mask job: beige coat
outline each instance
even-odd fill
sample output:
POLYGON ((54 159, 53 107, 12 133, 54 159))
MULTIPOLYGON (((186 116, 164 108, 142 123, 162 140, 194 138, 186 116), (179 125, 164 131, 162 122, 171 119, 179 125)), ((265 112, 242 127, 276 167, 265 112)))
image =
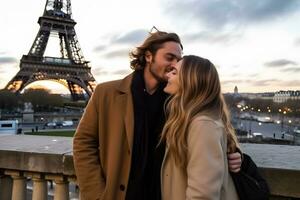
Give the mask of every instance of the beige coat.
POLYGON ((81 200, 124 200, 128 182, 131 162, 133 139, 133 125, 134 121, 133 112, 133 104, 130 89, 132 74, 122 80, 109 82, 98 85, 95 90, 86 108, 75 134, 73 142, 73 147, 74 165, 81 194, 81 200))
POLYGON ((161 170, 161 177, 162 199, 165 200, 183 200, 187 199, 192 200, 198 199, 205 200, 234 200, 238 199, 236 191, 231 177, 228 171, 227 154, 227 140, 224 131, 224 126, 220 120, 214 120, 208 116, 198 115, 192 122, 189 129, 187 141, 188 148, 187 163, 186 169, 182 170, 176 166, 173 158, 169 152, 167 147, 161 170))

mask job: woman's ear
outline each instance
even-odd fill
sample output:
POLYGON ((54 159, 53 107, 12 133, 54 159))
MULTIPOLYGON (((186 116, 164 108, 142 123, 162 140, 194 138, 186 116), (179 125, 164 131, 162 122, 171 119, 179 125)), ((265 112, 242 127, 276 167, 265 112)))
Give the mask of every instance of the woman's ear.
POLYGON ((152 57, 153 57, 151 52, 147 50, 145 53, 145 59, 147 63, 151 63, 152 61, 152 57))

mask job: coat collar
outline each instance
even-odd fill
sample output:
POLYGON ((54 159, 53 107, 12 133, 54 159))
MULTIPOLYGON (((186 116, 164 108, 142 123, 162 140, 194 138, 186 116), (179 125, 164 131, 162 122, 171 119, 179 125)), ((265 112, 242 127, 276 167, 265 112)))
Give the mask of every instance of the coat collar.
POLYGON ((131 86, 133 75, 133 73, 132 73, 128 75, 123 79, 122 79, 118 87, 117 88, 119 92, 124 93, 130 93, 131 91, 131 86))
POLYGON ((125 126, 126 134, 126 136, 128 143, 130 151, 132 151, 133 144, 134 126, 134 118, 133 103, 131 91, 131 85, 133 76, 133 72, 131 74, 122 79, 117 87, 117 89, 120 93, 120 94, 117 98, 121 106, 122 110, 120 110, 121 115, 122 114, 125 126))

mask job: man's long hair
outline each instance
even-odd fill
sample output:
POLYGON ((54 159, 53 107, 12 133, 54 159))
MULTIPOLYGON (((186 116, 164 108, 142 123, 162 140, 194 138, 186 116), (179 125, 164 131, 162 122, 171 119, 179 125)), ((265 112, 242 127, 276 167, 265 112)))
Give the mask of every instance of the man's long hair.
POLYGON ((176 164, 181 167, 185 167, 187 163, 187 137, 189 126, 194 118, 200 113, 212 113, 222 120, 227 137, 227 151, 231 153, 236 151, 236 148, 238 144, 234 129, 230 121, 229 112, 226 105, 221 91, 221 87, 218 73, 214 65, 209 60, 196 56, 191 55, 189 56, 184 56, 179 74, 179 88, 177 93, 171 96, 166 106, 167 120, 162 132, 161 142, 166 141, 169 146, 170 153, 172 154, 176 164))
POLYGON ((165 42, 169 42, 172 41, 177 43, 180 44, 182 50, 183 48, 180 38, 179 37, 176 33, 169 33, 161 31, 156 31, 158 32, 150 33, 150 34, 146 40, 144 41, 142 45, 138 47, 129 54, 131 61, 130 60, 130 65, 132 69, 137 70, 143 69, 146 65, 146 64, 145 54, 148 50, 154 57, 158 49, 160 49, 165 42))

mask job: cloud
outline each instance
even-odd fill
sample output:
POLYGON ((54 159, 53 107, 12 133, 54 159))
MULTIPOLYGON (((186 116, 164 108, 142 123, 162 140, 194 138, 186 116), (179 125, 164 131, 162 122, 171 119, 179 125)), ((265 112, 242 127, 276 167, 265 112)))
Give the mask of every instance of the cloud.
POLYGON ((275 60, 268 62, 264 63, 265 66, 274 68, 278 68, 285 67, 287 65, 297 65, 299 64, 294 61, 289 60, 285 59, 277 59, 279 60, 275 60))
POLYGON ((253 1, 245 0, 214 0, 210 1, 188 0, 184 1, 180 0, 165 0, 165 9, 166 13, 170 13, 171 17, 178 16, 184 21, 192 20, 198 22, 207 26, 214 29, 226 28, 233 25, 241 25, 249 23, 255 23, 262 22, 270 20, 274 20, 274 18, 279 18, 297 11, 300 5, 299 0, 251 0, 253 1))
POLYGON ((235 79, 231 80, 226 80, 221 82, 223 86, 224 85, 239 84, 245 83, 249 85, 256 86, 266 86, 273 85, 278 82, 280 82, 280 80, 276 79, 267 79, 263 80, 247 79, 235 79))
POLYGON ((290 68, 285 68, 280 71, 284 72, 291 72, 296 73, 300 72, 300 67, 288 67, 290 68))
POLYGON ((280 83, 280 85, 285 86, 288 88, 293 87, 300 87, 300 80, 290 80, 288 81, 284 81, 280 83))
POLYGON ((239 73, 234 73, 229 76, 231 77, 240 77, 242 75, 239 73))
POLYGON ((295 43, 294 41, 295 46, 300 46, 300 38, 295 39, 295 43))
MULTIPOLYGON (((142 43, 147 36, 149 34, 147 30, 143 29, 137 29, 126 33, 113 33, 108 36, 104 36, 107 38, 109 38, 109 42, 106 44, 105 45, 101 44, 96 46, 93 51, 96 52, 103 52, 108 51, 115 46, 125 45, 128 46, 127 52, 126 54, 128 57, 128 53, 131 47, 140 43, 142 43)), ((117 57, 119 56, 116 50, 115 52, 107 53, 108 57, 117 57)), ((120 50, 119 53, 125 53, 120 51, 126 51, 124 50, 120 50)))
POLYGON ((262 74, 258 73, 252 73, 254 74, 249 74, 246 76, 251 77, 257 77, 262 74))
POLYGON ((227 80, 221 81, 221 84, 224 85, 238 84, 244 82, 244 80, 241 80, 235 79, 233 80, 227 80))
POLYGON ((137 44, 143 41, 147 36, 149 34, 147 30, 143 29, 137 29, 124 34, 121 34, 115 37, 111 42, 113 44, 128 44, 132 45, 137 44))
POLYGON ((0 64, 7 64, 16 63, 17 61, 17 59, 12 57, 0 57, 0 64))
POLYGON ((112 74, 117 75, 126 75, 132 72, 132 70, 128 69, 123 69, 125 70, 121 70, 113 71, 112 74))
POLYGON ((277 79, 267 79, 265 80, 252 80, 250 84, 254 86, 268 86, 273 85, 281 81, 277 79))
POLYGON ((4 67, 0 65, 0 74, 7 72, 7 69, 4 67))
POLYGON ((246 84, 250 83, 250 84, 256 80, 248 79, 231 79, 229 80, 220 81, 223 82, 221 83, 225 85, 229 84, 233 84, 248 83, 246 84))
POLYGON ((100 45, 96 46, 93 50, 95 52, 100 52, 105 51, 108 47, 108 45, 100 45))
POLYGON ((101 69, 103 68, 95 68, 92 70, 92 74, 95 76, 107 75, 110 73, 106 70, 101 69))
POLYGON ((124 57, 128 57, 129 55, 130 50, 128 49, 119 49, 121 50, 117 50, 113 51, 103 54, 103 57, 109 58, 124 57))
POLYGON ((93 75, 97 76, 110 75, 126 75, 132 72, 132 70, 130 68, 126 69, 121 69, 113 71, 105 69, 101 68, 103 67, 96 68, 98 67, 94 68, 92 72, 93 74, 93 75))
POLYGON ((241 34, 231 33, 217 33, 205 31, 204 31, 197 33, 187 34, 182 36, 184 42, 192 42, 199 41, 208 43, 212 44, 213 43, 218 43, 218 44, 222 43, 227 44, 231 42, 241 38, 242 36, 241 34))
POLYGON ((249 77, 256 77, 260 75, 259 73, 248 74, 242 73, 236 72, 238 73, 233 73, 228 75, 227 77, 240 77, 238 78, 242 77, 246 77, 244 78, 249 77))

